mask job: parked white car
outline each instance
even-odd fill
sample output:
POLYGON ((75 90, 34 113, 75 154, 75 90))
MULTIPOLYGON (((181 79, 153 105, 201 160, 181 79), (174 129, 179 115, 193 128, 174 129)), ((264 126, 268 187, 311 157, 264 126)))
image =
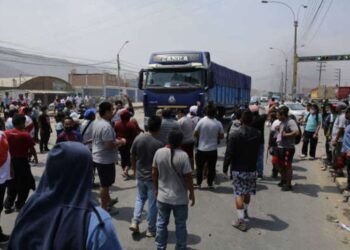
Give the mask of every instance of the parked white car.
POLYGON ((289 113, 290 115, 294 115, 298 122, 301 118, 305 117, 306 113, 306 109, 303 105, 299 103, 289 102, 285 102, 284 105, 285 106, 289 108, 289 113))

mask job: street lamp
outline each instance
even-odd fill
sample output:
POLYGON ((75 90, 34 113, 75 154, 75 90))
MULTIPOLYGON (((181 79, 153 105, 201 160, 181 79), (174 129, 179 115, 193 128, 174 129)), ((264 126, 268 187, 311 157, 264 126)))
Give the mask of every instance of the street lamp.
POLYGON ((120 63, 120 56, 119 56, 122 50, 129 42, 130 41, 125 41, 118 51, 117 56, 117 68, 118 80, 120 83, 120 68, 121 70, 120 63))
POLYGON ((284 55, 285 61, 285 74, 284 78, 285 76, 284 83, 284 100, 286 100, 287 94, 287 74, 288 62, 287 55, 282 49, 270 47, 271 50, 276 50, 280 52, 284 55))
POLYGON ((292 7, 289 5, 283 2, 279 1, 271 1, 263 0, 262 3, 273 3, 280 4, 286 7, 291 11, 293 15, 294 27, 294 47, 293 66, 293 74, 292 91, 292 95, 294 98, 296 94, 297 78, 297 65, 298 61, 297 46, 297 33, 298 25, 299 13, 301 8, 305 8, 304 9, 308 7, 307 5, 300 5, 298 9, 297 15, 295 15, 295 13, 292 7))

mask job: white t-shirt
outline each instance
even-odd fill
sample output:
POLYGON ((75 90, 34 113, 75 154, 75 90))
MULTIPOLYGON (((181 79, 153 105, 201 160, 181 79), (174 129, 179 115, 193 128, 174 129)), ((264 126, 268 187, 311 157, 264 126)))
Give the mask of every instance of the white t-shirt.
MULTIPOLYGON (((344 128, 345 130, 346 124, 346 120, 345 113, 339 114, 335 121, 333 126, 332 135, 332 140, 334 141, 336 138, 338 132, 340 128, 344 128)), ((339 138, 338 142, 342 142, 342 138, 343 137, 339 138)))
POLYGON ((217 150, 218 144, 218 139, 220 134, 224 134, 224 132, 222 124, 214 118, 215 119, 211 119, 206 116, 198 122, 195 128, 195 132, 196 131, 199 133, 199 137, 198 150, 203 151, 212 151, 217 150))
POLYGON ((192 143, 193 143, 193 135, 192 120, 188 117, 184 116, 178 120, 178 122, 180 126, 181 131, 182 131, 184 136, 183 139, 183 144, 192 143))
POLYGON ((272 124, 270 128, 271 133, 272 132, 276 132, 276 128, 281 124, 281 121, 278 119, 276 119, 272 124))
POLYGON ((28 115, 25 115, 26 120, 25 122, 25 126, 26 130, 30 135, 33 139, 35 135, 35 129, 33 121, 28 115))
MULTIPOLYGON (((8 149, 6 161, 0 167, 0 184, 2 184, 6 182, 6 181, 11 179, 10 168, 11 159, 10 154, 8 149)), ((0 141, 2 140, 5 135, 4 134, 1 130, 0 132, 0 141)), ((1 153, 5 153, 7 152, 3 152, 1 153)))

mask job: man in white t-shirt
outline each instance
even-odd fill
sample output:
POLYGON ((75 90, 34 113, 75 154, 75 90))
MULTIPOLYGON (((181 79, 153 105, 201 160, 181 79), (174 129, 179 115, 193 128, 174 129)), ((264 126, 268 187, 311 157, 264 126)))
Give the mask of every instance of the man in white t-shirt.
POLYGON ((215 178, 216 173, 215 166, 216 168, 217 157, 218 153, 217 152, 218 144, 219 140, 224 138, 224 132, 223 127, 221 123, 215 119, 216 111, 217 113, 216 107, 210 103, 206 109, 206 116, 198 122, 194 130, 194 135, 198 140, 198 149, 196 155, 197 177, 197 184, 200 189, 203 177, 203 169, 205 164, 207 164, 208 170, 208 176, 207 178, 208 186, 211 190, 213 187, 213 182, 215 178))

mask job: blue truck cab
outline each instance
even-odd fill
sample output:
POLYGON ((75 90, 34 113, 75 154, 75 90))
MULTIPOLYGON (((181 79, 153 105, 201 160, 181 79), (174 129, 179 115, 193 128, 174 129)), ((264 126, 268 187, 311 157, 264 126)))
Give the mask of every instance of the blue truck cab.
POLYGON ((232 111, 234 106, 243 103, 248 103, 250 99, 251 79, 250 77, 217 64, 211 61, 210 52, 182 52, 166 52, 152 53, 147 69, 142 69, 139 74, 139 88, 143 90, 143 100, 145 119, 145 126, 149 117, 154 115, 158 109, 170 108, 171 109, 186 109, 198 103, 203 107, 211 100, 218 107, 219 116, 222 117, 232 111))

